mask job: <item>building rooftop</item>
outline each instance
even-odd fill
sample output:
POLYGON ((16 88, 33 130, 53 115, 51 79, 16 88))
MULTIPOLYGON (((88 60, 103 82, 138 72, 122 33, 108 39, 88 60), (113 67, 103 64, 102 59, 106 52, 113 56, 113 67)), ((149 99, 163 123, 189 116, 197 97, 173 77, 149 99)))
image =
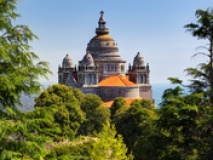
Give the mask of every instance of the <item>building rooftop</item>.
POLYGON ((117 75, 112 75, 114 76, 111 76, 103 80, 99 83, 99 86, 136 86, 138 85, 132 82, 127 79, 123 78, 122 77, 117 75))

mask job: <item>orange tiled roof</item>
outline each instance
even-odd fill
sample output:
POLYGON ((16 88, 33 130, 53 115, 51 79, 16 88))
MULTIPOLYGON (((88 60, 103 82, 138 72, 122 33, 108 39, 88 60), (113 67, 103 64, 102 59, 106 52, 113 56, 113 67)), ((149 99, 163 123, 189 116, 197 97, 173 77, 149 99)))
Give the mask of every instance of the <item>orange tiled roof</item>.
POLYGON ((110 76, 110 77, 103 80, 99 83, 99 86, 137 86, 136 84, 132 82, 127 79, 123 78, 120 76, 114 75, 116 76, 110 76))
POLYGON ((129 75, 126 75, 126 79, 129 80, 130 80, 130 79, 129 75))

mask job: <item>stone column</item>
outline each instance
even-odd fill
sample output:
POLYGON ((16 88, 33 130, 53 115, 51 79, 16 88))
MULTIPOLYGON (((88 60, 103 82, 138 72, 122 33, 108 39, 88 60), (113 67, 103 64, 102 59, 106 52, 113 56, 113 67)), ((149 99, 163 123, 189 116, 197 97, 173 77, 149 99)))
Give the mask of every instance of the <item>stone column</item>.
POLYGON ((96 72, 96 84, 98 84, 98 74, 96 72))
POLYGON ((91 84, 94 84, 95 80, 94 82, 94 74, 91 75, 92 80, 91 78, 91 84))
POLYGON ((84 84, 87 84, 87 75, 88 74, 84 73, 84 84))
POLYGON ((146 77, 147 78, 146 83, 149 84, 150 84, 149 79, 149 74, 147 74, 146 77))
POLYGON ((115 67, 116 67, 115 72, 119 74, 119 64, 116 64, 115 67))
POLYGON ((139 85, 142 81, 142 79, 140 78, 142 78, 140 74, 138 74, 137 83, 139 83, 139 85))
POLYGON ((136 75, 136 82, 138 85, 138 72, 136 75))

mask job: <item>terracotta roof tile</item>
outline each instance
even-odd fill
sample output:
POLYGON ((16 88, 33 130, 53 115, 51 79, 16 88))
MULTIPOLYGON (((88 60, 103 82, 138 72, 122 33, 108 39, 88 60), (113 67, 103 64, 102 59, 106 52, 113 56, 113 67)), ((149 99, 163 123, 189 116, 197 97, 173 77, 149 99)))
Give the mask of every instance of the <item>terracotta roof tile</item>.
POLYGON ((117 76, 117 75, 115 76, 110 76, 110 77, 103 80, 99 83, 99 86, 137 86, 136 84, 132 82, 127 79, 120 77, 122 76, 117 76))
POLYGON ((129 80, 130 80, 130 76, 128 75, 126 75, 126 79, 129 80))

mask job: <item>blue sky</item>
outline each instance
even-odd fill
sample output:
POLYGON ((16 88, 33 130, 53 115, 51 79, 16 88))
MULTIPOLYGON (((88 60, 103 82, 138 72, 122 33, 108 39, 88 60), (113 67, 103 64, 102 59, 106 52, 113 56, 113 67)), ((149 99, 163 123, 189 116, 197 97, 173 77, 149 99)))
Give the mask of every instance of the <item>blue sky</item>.
POLYGON ((193 22, 197 22, 194 14, 197 9, 202 9, 206 10, 208 7, 212 7, 212 0, 123 0, 109 0, 105 1, 97 0, 19 0, 17 11, 22 17, 16 20, 16 23, 27 24, 40 39, 31 43, 33 50, 41 59, 49 62, 53 75, 49 76, 50 78, 49 82, 58 83, 57 73, 58 65, 61 64, 65 55, 69 54, 75 64, 82 59, 86 51, 87 42, 95 35, 95 29, 98 25, 99 13, 102 9, 105 13, 104 16, 107 22, 106 26, 110 29, 110 34, 118 44, 121 57, 127 61, 127 65, 132 62, 137 52, 141 52, 144 58, 145 62, 150 64, 150 75, 151 83, 167 83, 167 77, 178 77, 185 80, 191 78, 185 76, 184 69, 188 67, 193 67, 200 62, 207 61, 203 57, 190 58, 196 51, 196 47, 206 45, 207 42, 198 40, 190 35, 183 27, 184 25, 193 22))

